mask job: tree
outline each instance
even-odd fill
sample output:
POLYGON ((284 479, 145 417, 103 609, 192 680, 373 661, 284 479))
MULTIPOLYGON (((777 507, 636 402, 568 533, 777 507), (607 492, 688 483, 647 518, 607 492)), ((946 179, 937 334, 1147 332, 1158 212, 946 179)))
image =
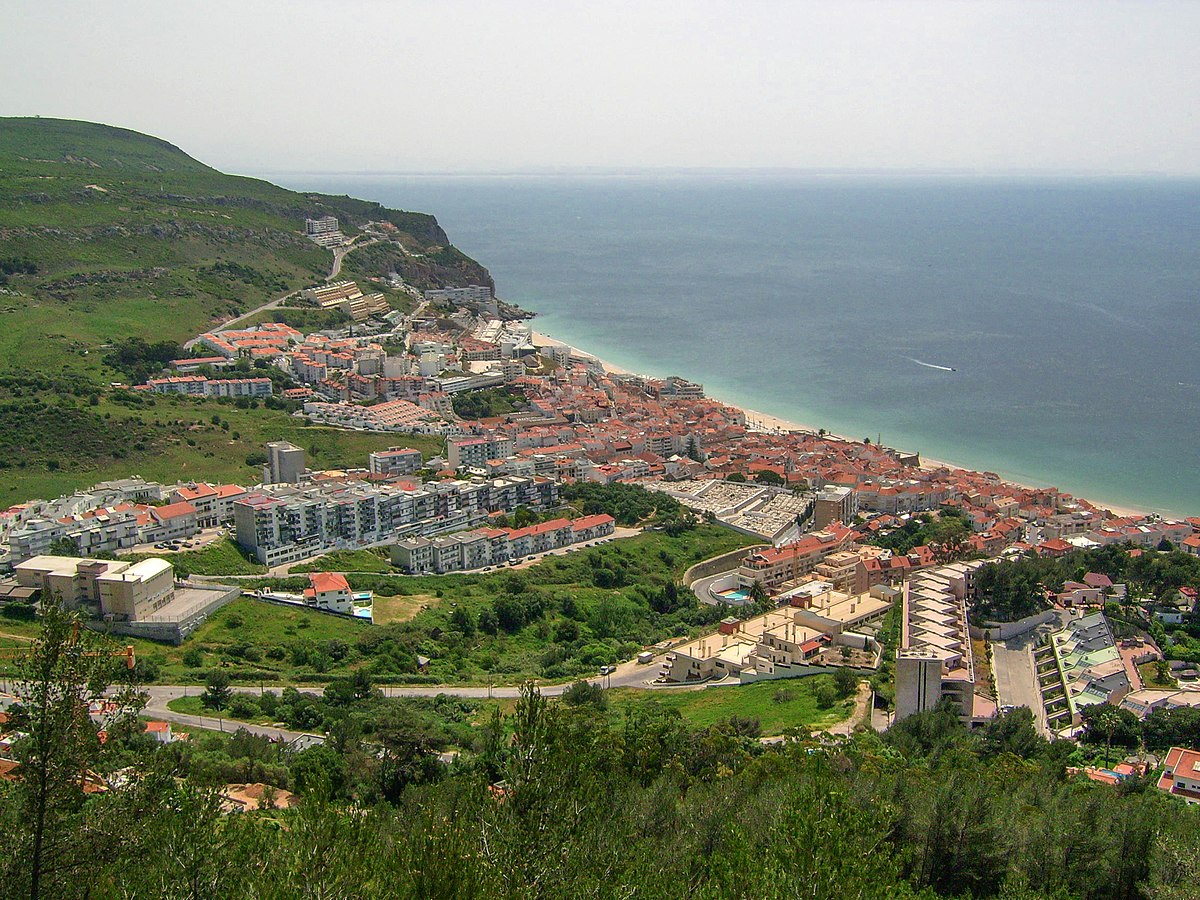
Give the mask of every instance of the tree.
POLYGON ((833 674, 833 681, 835 689, 839 697, 844 698, 851 696, 856 692, 859 680, 859 676, 851 669, 844 667, 838 667, 833 674))
POLYGON ((201 700, 204 706, 216 710, 222 710, 228 705, 232 696, 229 677, 223 670, 215 669, 210 672, 206 679, 206 689, 201 695, 201 700))
POLYGON ((86 812, 82 804, 102 749, 97 726, 89 715, 89 705, 114 684, 120 685, 112 700, 116 709, 102 724, 108 730, 132 729, 144 700, 131 679, 131 672, 114 658, 114 646, 84 628, 78 613, 67 611, 53 598, 43 599, 41 630, 27 656, 18 659, 15 689, 19 703, 12 708, 12 727, 25 735, 14 745, 18 777, 13 794, 5 801, 18 809, 20 829, 3 837, 14 844, 3 863, 5 890, 37 900, 47 894, 67 896, 79 893, 69 885, 82 877, 89 860, 76 844, 76 832, 82 828, 86 812))
POLYGON ((1113 745, 1129 748, 1137 747, 1141 734, 1141 725, 1135 714, 1128 710, 1105 703, 1087 707, 1080 713, 1085 728, 1080 740, 1084 743, 1097 744, 1103 742, 1105 746, 1105 764, 1108 765, 1110 752, 1113 745))

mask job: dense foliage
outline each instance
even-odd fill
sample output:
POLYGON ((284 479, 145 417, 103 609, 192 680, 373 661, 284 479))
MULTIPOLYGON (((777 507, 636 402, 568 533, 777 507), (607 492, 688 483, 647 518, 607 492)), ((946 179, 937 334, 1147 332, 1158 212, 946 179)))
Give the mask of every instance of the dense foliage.
MULTIPOLYGON (((1129 602, 1141 600, 1161 602, 1175 595, 1181 586, 1200 587, 1200 558, 1178 551, 1139 551, 1131 554, 1129 547, 1109 546, 1103 548, 1074 552, 1058 558, 1028 555, 984 566, 977 573, 972 615, 995 621, 1010 621, 1048 607, 1045 592, 1058 593, 1067 580, 1080 581, 1088 571, 1106 575, 1115 583, 1127 585, 1129 602)), ((1200 629, 1191 624, 1181 630, 1195 637, 1200 637, 1200 629)))
POLYGON ((930 545, 947 548, 946 557, 958 557, 963 542, 970 536, 970 526, 959 510, 953 507, 947 507, 937 514, 927 512, 916 514, 901 525, 883 532, 870 539, 869 543, 888 549, 897 554, 908 554, 914 547, 930 545))
MULTIPOLYGON (((1073 747, 1039 739, 1027 709, 1001 717, 979 733, 967 732, 950 710, 909 717, 882 736, 867 731, 844 740, 799 735, 784 745, 764 747, 747 724, 733 719, 696 730, 651 700, 631 706, 614 719, 596 689, 576 689, 566 702, 549 702, 528 690, 508 716, 496 715, 473 729, 468 751, 447 766, 434 755, 451 728, 467 732, 470 704, 439 697, 424 707, 382 701, 351 681, 304 702, 344 710, 326 744, 293 754, 243 732, 160 748, 131 730, 114 733, 103 747, 80 732, 55 731, 53 745, 79 743, 66 757, 100 772, 137 772, 106 794, 75 795, 73 807, 50 819, 42 839, 72 854, 30 867, 31 818, 25 814, 37 785, 25 776, 0 788, 0 896, 30 896, 30 876, 37 871, 40 898, 77 896, 85 878, 89 897, 161 896, 571 898, 585 896, 793 898, 1036 897, 1176 900, 1191 896, 1200 827, 1198 812, 1136 781, 1114 788, 1069 777, 1065 765, 1073 747), (263 781, 298 792, 304 799, 295 810, 224 816, 211 787, 226 782, 263 781)), ((63 803, 70 802, 70 779, 61 782, 63 803)))
POLYGON ((491 417, 503 416, 523 408, 527 405, 526 398, 521 394, 506 388, 491 388, 480 390, 455 393, 451 398, 454 413, 465 420, 474 420, 491 417))

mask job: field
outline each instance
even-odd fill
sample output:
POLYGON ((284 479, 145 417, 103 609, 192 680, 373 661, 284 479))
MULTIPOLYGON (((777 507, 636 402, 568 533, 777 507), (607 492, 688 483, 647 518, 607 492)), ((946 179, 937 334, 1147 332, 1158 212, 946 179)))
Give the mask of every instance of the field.
POLYGON ((397 622, 407 621, 415 617, 421 610, 441 602, 433 595, 416 594, 405 596, 384 596, 378 595, 374 598, 372 612, 374 625, 385 625, 397 622))
MULTIPOLYGON (((196 575, 246 575, 266 573, 266 567, 245 555, 235 542, 222 538, 202 549, 168 554, 164 557, 170 561, 175 568, 177 576, 196 575)), ((146 558, 155 554, 131 554, 128 559, 134 560, 146 558)))
POLYGON ((308 425, 283 411, 264 408, 241 408, 230 402, 174 396, 136 396, 136 401, 119 395, 104 395, 92 406, 88 397, 21 401, 0 409, 0 428, 8 454, 0 464, 0 508, 35 498, 52 499, 103 480, 136 476, 166 483, 190 480, 248 484, 261 480, 261 464, 249 465, 246 461, 261 458, 267 441, 287 440, 305 449, 311 469, 365 467, 369 452, 395 446, 411 446, 428 456, 443 452, 442 438, 421 435, 375 434, 308 425), (56 421, 70 416, 71 428, 56 428, 56 421))
POLYGON ((706 727, 736 716, 759 720, 764 736, 781 735, 789 728, 809 727, 821 730, 845 719, 853 711, 854 699, 839 701, 828 709, 821 709, 816 702, 815 691, 819 684, 832 682, 830 676, 820 675, 812 677, 700 689, 658 690, 614 689, 607 694, 614 709, 624 710, 632 704, 651 703, 677 711, 684 720, 694 727, 706 727))
POLYGON ((290 573, 323 572, 327 571, 342 572, 388 573, 393 571, 385 550, 361 549, 363 550, 341 550, 332 552, 303 563, 291 567, 290 573))

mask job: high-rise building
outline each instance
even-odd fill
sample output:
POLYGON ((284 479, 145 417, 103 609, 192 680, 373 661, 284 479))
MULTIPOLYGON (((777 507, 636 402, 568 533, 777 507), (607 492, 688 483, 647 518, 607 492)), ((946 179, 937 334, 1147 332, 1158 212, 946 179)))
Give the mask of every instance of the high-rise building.
POLYGON ((271 484, 284 483, 294 483, 298 482, 306 467, 304 450, 286 441, 277 441, 267 443, 268 461, 264 481, 271 484))

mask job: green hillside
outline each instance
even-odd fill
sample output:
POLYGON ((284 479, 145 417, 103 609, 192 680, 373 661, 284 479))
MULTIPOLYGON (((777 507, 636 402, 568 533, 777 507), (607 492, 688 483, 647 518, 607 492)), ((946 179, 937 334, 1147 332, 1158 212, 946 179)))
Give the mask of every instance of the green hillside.
MULTIPOLYGON (((130 380, 130 370, 117 371, 104 364, 113 343, 131 338, 178 343, 265 302, 325 279, 333 256, 304 237, 304 218, 334 214, 349 235, 370 221, 390 221, 395 236, 414 256, 383 242, 347 254, 343 268, 350 277, 365 278, 395 270, 417 287, 492 283, 488 271, 453 247, 433 215, 387 209, 372 201, 290 191, 261 180, 222 174, 163 140, 124 129, 83 122, 35 118, 0 118, 0 425, 0 506, 124 474, 171 479, 175 472, 191 471, 191 477, 246 477, 253 470, 243 461, 259 442, 289 433, 300 424, 279 409, 237 410, 209 401, 191 403, 187 410, 151 399, 132 405, 109 393, 110 382, 130 380), (216 414, 233 421, 241 440, 203 442, 197 434, 183 440, 167 413, 193 427, 216 414)), ((396 436, 361 436, 354 440, 331 440, 325 465, 363 465, 367 450, 394 444, 396 436)))
POLYGON ((433 216, 385 209, 378 204, 345 197, 296 193, 257 179, 226 175, 200 163, 166 141, 123 129, 90 123, 36 118, 0 118, 0 282, 0 312, 6 326, 0 333, 0 369, 27 369, 45 373, 78 372, 105 378, 95 351, 110 341, 130 336, 180 341, 281 294, 313 283, 327 275, 333 255, 303 237, 304 217, 335 214, 350 233, 369 220, 390 220, 401 242, 421 258, 371 247, 370 269, 350 256, 355 275, 367 276, 395 269, 417 287, 491 282, 486 270, 452 247, 433 216))

